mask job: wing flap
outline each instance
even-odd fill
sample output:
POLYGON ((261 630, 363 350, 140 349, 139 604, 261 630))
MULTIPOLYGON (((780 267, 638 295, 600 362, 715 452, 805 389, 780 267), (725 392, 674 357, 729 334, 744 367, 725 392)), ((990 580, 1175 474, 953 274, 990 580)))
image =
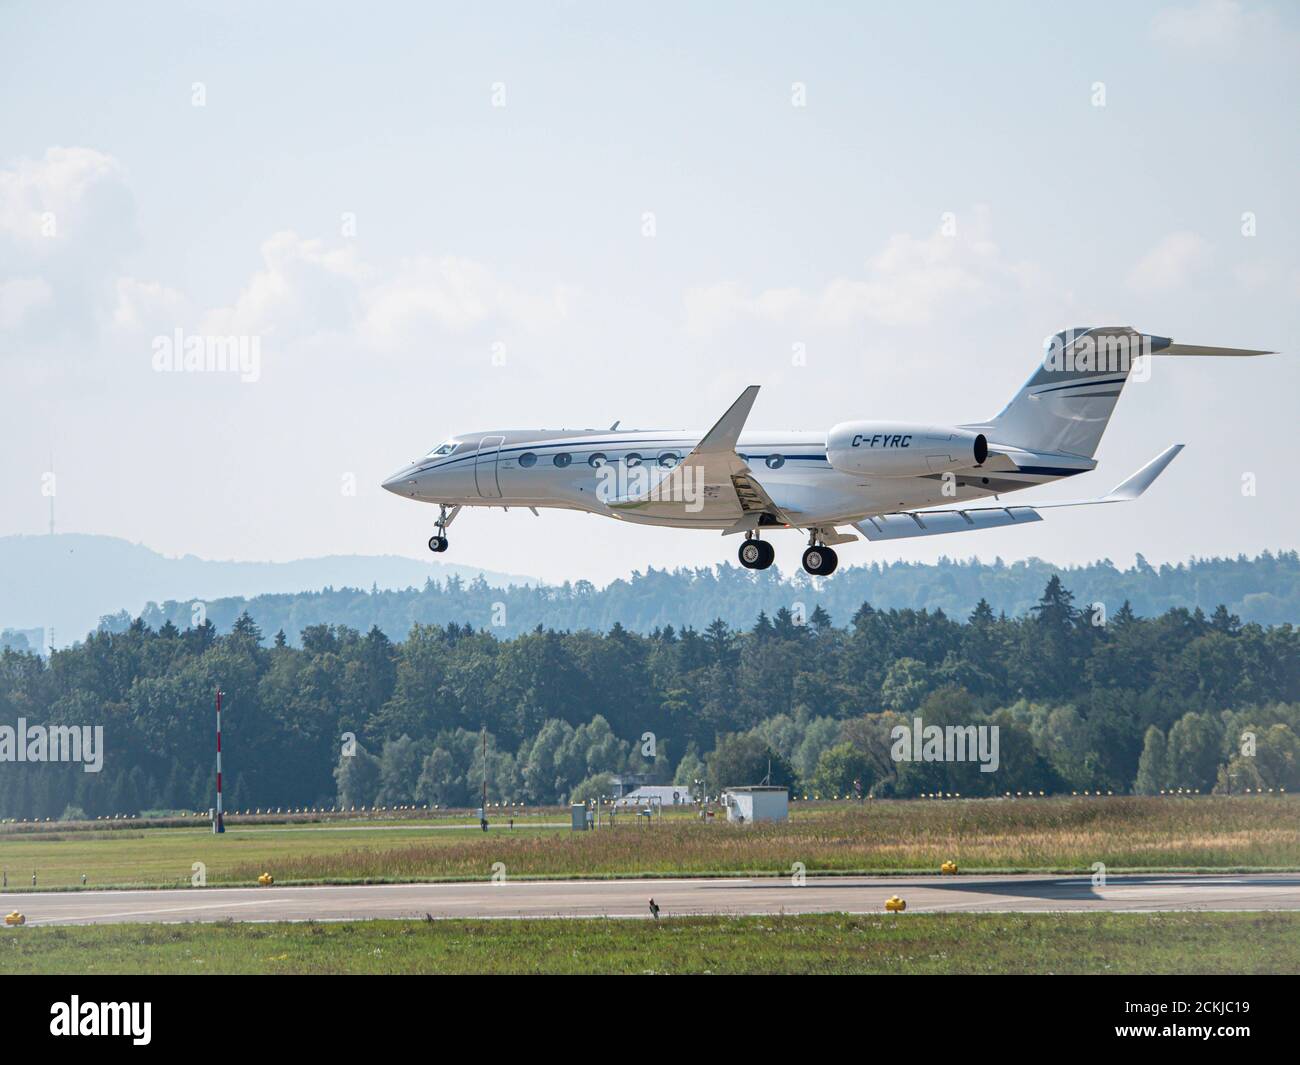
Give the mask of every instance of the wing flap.
POLYGON ((1033 507, 1009 507, 997 510, 990 509, 908 512, 880 515, 854 524, 868 541, 879 541, 928 536, 1030 523, 1043 520, 1033 507))

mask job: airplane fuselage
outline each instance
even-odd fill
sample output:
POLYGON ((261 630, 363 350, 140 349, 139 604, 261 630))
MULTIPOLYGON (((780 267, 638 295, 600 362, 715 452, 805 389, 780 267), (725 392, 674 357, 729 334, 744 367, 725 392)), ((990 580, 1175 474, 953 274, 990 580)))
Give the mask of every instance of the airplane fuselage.
MULTIPOLYGON (((610 506, 602 490, 602 467, 610 464, 624 472, 643 467, 655 472, 671 470, 688 455, 704 433, 692 430, 501 430, 461 434, 441 446, 453 450, 440 456, 436 450, 397 473, 384 484, 394 492, 419 501, 445 505, 557 508, 584 511, 634 522, 680 528, 723 529, 732 523, 689 513, 647 515, 610 506)), ((1090 470, 1094 463, 1061 458, 1057 464, 1016 471, 969 470, 950 475, 869 477, 835 470, 827 459, 826 432, 748 430, 740 435, 735 452, 751 469, 753 477, 779 506, 799 515, 799 527, 843 523, 875 514, 985 499, 1090 470)))

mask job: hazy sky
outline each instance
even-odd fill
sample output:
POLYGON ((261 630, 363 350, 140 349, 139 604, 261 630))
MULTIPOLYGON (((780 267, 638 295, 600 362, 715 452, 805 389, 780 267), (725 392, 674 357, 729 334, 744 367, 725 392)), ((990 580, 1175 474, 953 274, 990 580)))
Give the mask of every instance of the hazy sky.
MULTIPOLYGON (((1192 343, 1292 350, 1299 327, 1300 21, 1296 6, 1212 1, 1187 4, 521 4, 7 3, 0 16, 0 534, 44 532, 52 452, 59 529, 118 535, 173 555, 272 560, 339 552, 422 555, 436 511, 382 492, 379 480, 455 431, 541 426, 707 427, 749 382, 762 385, 752 427, 823 429, 850 418, 970 421, 994 414, 1030 373, 1045 334, 1073 325, 1127 325, 1192 343), (157 372, 154 339, 180 330, 260 337, 259 376, 157 372)), ((1293 480, 1300 361, 1289 353, 1260 360, 1159 360, 1150 382, 1129 385, 1103 442, 1097 474, 1039 491, 1039 499, 1104 491, 1175 440, 1189 447, 1140 504, 1055 513, 1039 526, 841 550, 841 562, 955 556, 1129 561, 1297 547, 1300 512, 1293 480)), ((706 533, 634 528, 579 515, 472 510, 458 518, 448 560, 552 578, 607 580, 645 566, 733 562, 737 541, 706 533)), ((779 566, 797 568, 800 537, 775 536, 779 566)))

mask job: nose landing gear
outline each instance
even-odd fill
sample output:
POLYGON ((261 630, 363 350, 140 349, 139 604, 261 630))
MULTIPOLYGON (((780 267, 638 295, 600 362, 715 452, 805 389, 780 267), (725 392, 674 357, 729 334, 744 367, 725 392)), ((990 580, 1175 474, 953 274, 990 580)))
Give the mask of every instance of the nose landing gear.
POLYGON ((445 505, 440 505, 440 515, 435 525, 437 532, 428 540, 428 546, 430 550, 436 553, 446 552, 450 542, 445 534, 446 530, 455 518, 461 509, 460 504, 449 508, 445 505))
POLYGON ((745 539, 738 552, 739 561, 745 568, 761 570, 767 568, 773 563, 775 555, 774 549, 770 543, 755 538, 745 539))

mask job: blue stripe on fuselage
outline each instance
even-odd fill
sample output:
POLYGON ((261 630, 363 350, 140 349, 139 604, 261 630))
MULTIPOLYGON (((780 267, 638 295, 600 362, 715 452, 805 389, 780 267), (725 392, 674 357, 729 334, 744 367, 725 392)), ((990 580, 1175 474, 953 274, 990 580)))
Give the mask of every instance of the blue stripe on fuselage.
MULTIPOLYGON (((632 441, 615 439, 594 439, 586 438, 577 443, 570 441, 559 441, 552 443, 529 443, 508 448, 488 449, 484 455, 496 454, 500 456, 510 454, 559 450, 582 453, 599 451, 603 449, 634 452, 641 448, 665 443, 673 445, 689 454, 690 449, 684 448, 676 438, 668 438, 632 441)), ((422 467, 414 472, 422 473, 432 469, 446 469, 466 461, 474 462, 480 452, 476 450, 422 467)), ((780 451, 773 451, 768 454, 780 454, 787 461, 827 461, 826 453, 808 454, 792 454, 780 451)), ((767 454, 751 453, 739 456, 747 462, 751 459, 765 459, 767 454)))

